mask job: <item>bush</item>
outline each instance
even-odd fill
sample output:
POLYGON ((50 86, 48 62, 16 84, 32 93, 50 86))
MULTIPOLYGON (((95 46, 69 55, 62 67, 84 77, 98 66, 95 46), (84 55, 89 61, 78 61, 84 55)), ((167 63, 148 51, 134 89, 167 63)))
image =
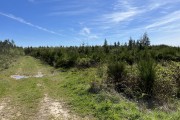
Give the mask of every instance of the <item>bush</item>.
POLYGON ((176 77, 175 75, 177 89, 177 98, 180 98, 180 66, 177 66, 176 71, 175 69, 176 77))
POLYGON ((138 67, 140 79, 139 88, 140 88, 142 93, 144 93, 150 97, 152 97, 153 93, 154 81, 155 83, 156 75, 155 64, 153 60, 151 59, 146 60, 148 59, 144 60, 142 60, 138 63, 138 67))
POLYGON ((98 77, 102 78, 106 78, 106 75, 107 67, 103 65, 99 65, 96 73, 98 77))
POLYGON ((91 66, 93 62, 92 62, 90 58, 79 58, 76 62, 76 66, 79 68, 87 68, 91 66))
POLYGON ((90 89, 89 87, 88 92, 96 94, 100 92, 101 88, 100 84, 97 82, 94 81, 90 83, 90 89))
POLYGON ((61 67, 65 68, 69 68, 73 66, 74 66, 75 62, 75 61, 65 58, 59 58, 56 63, 55 66, 56 68, 61 67))
POLYGON ((156 101, 159 105, 163 105, 165 102, 165 104, 170 102, 171 98, 175 97, 176 95, 176 90, 177 92, 176 86, 171 80, 167 80, 162 78, 163 79, 159 79, 155 82, 154 87, 154 91, 157 91, 155 92, 154 93, 154 97, 156 101))
POLYGON ((154 87, 154 97, 157 103, 161 105, 163 104, 167 104, 167 103, 171 102, 171 100, 178 97, 178 90, 180 87, 177 86, 180 85, 180 83, 178 83, 179 77, 180 79, 179 72, 180 74, 180 69, 178 69, 178 63, 174 62, 161 62, 161 66, 159 63, 156 67, 156 73, 157 75, 154 87))
POLYGON ((108 80, 107 82, 114 85, 115 89, 119 92, 122 92, 125 87, 123 84, 123 82, 127 73, 125 69, 125 64, 121 62, 114 62, 116 63, 111 63, 108 65, 108 69, 107 72, 108 80))

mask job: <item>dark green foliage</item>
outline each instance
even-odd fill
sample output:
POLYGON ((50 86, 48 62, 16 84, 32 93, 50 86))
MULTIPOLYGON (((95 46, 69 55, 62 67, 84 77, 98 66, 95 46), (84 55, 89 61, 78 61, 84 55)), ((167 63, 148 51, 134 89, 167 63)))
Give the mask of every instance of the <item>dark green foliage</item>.
POLYGON ((134 48, 132 47, 135 47, 135 42, 134 44, 135 40, 134 42, 131 37, 130 37, 129 41, 128 46, 130 50, 134 48))
POLYGON ((139 75, 141 80, 139 84, 139 88, 141 89, 142 93, 144 93, 148 95, 148 96, 152 96, 153 94, 153 89, 156 77, 156 74, 155 65, 154 61, 150 59, 145 59, 147 60, 142 60, 138 63, 139 75))
POLYGON ((180 98, 180 89, 178 87, 177 94, 177 98, 180 98))
MULTIPOLYGON (((169 80, 156 80, 154 86, 153 90, 154 92, 153 97, 156 101, 157 103, 161 105, 165 103, 168 103, 170 100, 175 98, 177 94, 177 89, 175 84, 173 84, 173 82, 169 80)), ((164 79, 163 77, 162 79, 164 79)))
POLYGON ((103 47, 105 53, 109 53, 109 47, 106 39, 105 39, 103 47))
POLYGON ((81 58, 76 61, 76 66, 79 68, 87 68, 91 66, 92 64, 92 62, 90 58, 81 58))
POLYGON ((110 77, 110 82, 115 83, 115 84, 121 82, 123 80, 123 76, 124 77, 126 72, 125 71, 125 67, 124 63, 120 62, 113 62, 115 63, 110 63, 108 66, 107 74, 109 79, 110 77))
POLYGON ((150 46, 150 40, 147 34, 148 33, 144 33, 144 34, 140 42, 141 42, 142 46, 150 46))
POLYGON ((5 41, 0 41, 0 70, 4 69, 8 69, 10 64, 12 63, 15 58, 19 56, 24 54, 23 48, 19 47, 16 46, 13 40, 12 41, 8 40, 3 40, 5 41))
POLYGON ((101 88, 100 84, 98 82, 94 81, 90 83, 90 88, 87 90, 91 93, 92 93, 96 94, 100 92, 101 88))
POLYGON ((130 65, 132 65, 138 61, 139 61, 142 56, 147 53, 150 54, 150 58, 156 59, 158 61, 165 60, 172 61, 170 60, 176 61, 180 61, 180 55, 179 48, 162 45, 158 46, 150 46, 149 36, 145 33, 141 39, 136 41, 131 38, 130 39, 128 45, 127 44, 123 45, 120 46, 120 42, 116 42, 118 43, 114 45, 108 45, 108 43, 106 39, 105 38, 104 45, 102 46, 85 46, 84 44, 78 47, 74 46, 66 47, 61 46, 59 47, 41 47, 35 48, 29 47, 24 49, 26 55, 31 55, 42 60, 50 65, 58 67, 71 67, 78 66, 76 67, 84 66, 84 68, 92 66, 97 65, 100 63, 109 63, 115 60, 118 61, 122 61, 126 62, 130 65))
POLYGON ((108 78, 107 83, 113 84, 114 85, 116 90, 119 91, 123 91, 124 87, 125 87, 123 83, 124 80, 125 82, 126 77, 125 79, 127 72, 126 74, 125 65, 123 62, 112 62, 114 63, 110 63, 108 66, 107 73, 108 78))
POLYGON ((177 88, 177 98, 180 98, 180 66, 178 66, 175 71, 176 75, 175 76, 177 88))

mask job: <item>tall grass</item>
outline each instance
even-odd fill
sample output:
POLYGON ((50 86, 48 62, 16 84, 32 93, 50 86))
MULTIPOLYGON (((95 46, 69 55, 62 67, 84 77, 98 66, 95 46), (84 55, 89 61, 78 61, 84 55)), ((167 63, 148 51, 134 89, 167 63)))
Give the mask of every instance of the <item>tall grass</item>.
POLYGON ((125 87, 123 84, 123 83, 125 79, 125 77, 127 73, 125 69, 125 64, 122 62, 117 62, 113 63, 110 63, 108 66, 107 74, 108 78, 107 84, 108 83, 109 83, 113 85, 115 87, 116 91, 123 92, 123 91, 125 87))
POLYGON ((147 96, 152 97, 153 95, 153 91, 154 93, 153 89, 156 77, 156 75, 155 62, 151 59, 147 59, 145 60, 141 60, 138 64, 139 75, 140 79, 139 88, 141 89, 142 93, 146 94, 147 96))

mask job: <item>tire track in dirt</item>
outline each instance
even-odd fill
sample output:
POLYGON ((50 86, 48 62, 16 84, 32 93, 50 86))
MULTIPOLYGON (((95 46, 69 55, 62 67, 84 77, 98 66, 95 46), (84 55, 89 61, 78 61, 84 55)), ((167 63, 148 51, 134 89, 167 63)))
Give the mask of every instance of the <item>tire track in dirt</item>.
POLYGON ((75 115, 72 115, 69 110, 67 110, 63 102, 61 102, 57 100, 53 99, 47 96, 49 95, 45 94, 45 96, 41 102, 40 103, 40 108, 36 118, 34 119, 39 120, 50 120, 48 119, 55 120, 80 120, 83 119, 75 115))
POLYGON ((0 120, 11 120, 15 119, 21 115, 22 114, 18 111, 17 111, 15 106, 11 106, 10 103, 11 102, 9 98, 5 98, 1 100, 0 103, 0 120))

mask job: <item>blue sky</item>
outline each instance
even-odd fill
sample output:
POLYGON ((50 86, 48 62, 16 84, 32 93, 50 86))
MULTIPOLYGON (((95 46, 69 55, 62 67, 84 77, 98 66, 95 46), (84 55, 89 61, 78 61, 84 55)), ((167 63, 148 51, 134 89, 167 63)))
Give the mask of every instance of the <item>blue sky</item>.
POLYGON ((0 40, 9 39, 13 39, 17 45, 22 46, 57 46, 61 45, 65 46, 86 44, 91 45, 99 45, 103 44, 105 38, 107 39, 109 44, 113 44, 115 41, 119 41, 123 43, 127 42, 130 36, 135 39, 139 39, 144 32, 147 32, 151 40, 151 44, 166 44, 176 46, 180 46, 180 0, 0 0, 0 40))

